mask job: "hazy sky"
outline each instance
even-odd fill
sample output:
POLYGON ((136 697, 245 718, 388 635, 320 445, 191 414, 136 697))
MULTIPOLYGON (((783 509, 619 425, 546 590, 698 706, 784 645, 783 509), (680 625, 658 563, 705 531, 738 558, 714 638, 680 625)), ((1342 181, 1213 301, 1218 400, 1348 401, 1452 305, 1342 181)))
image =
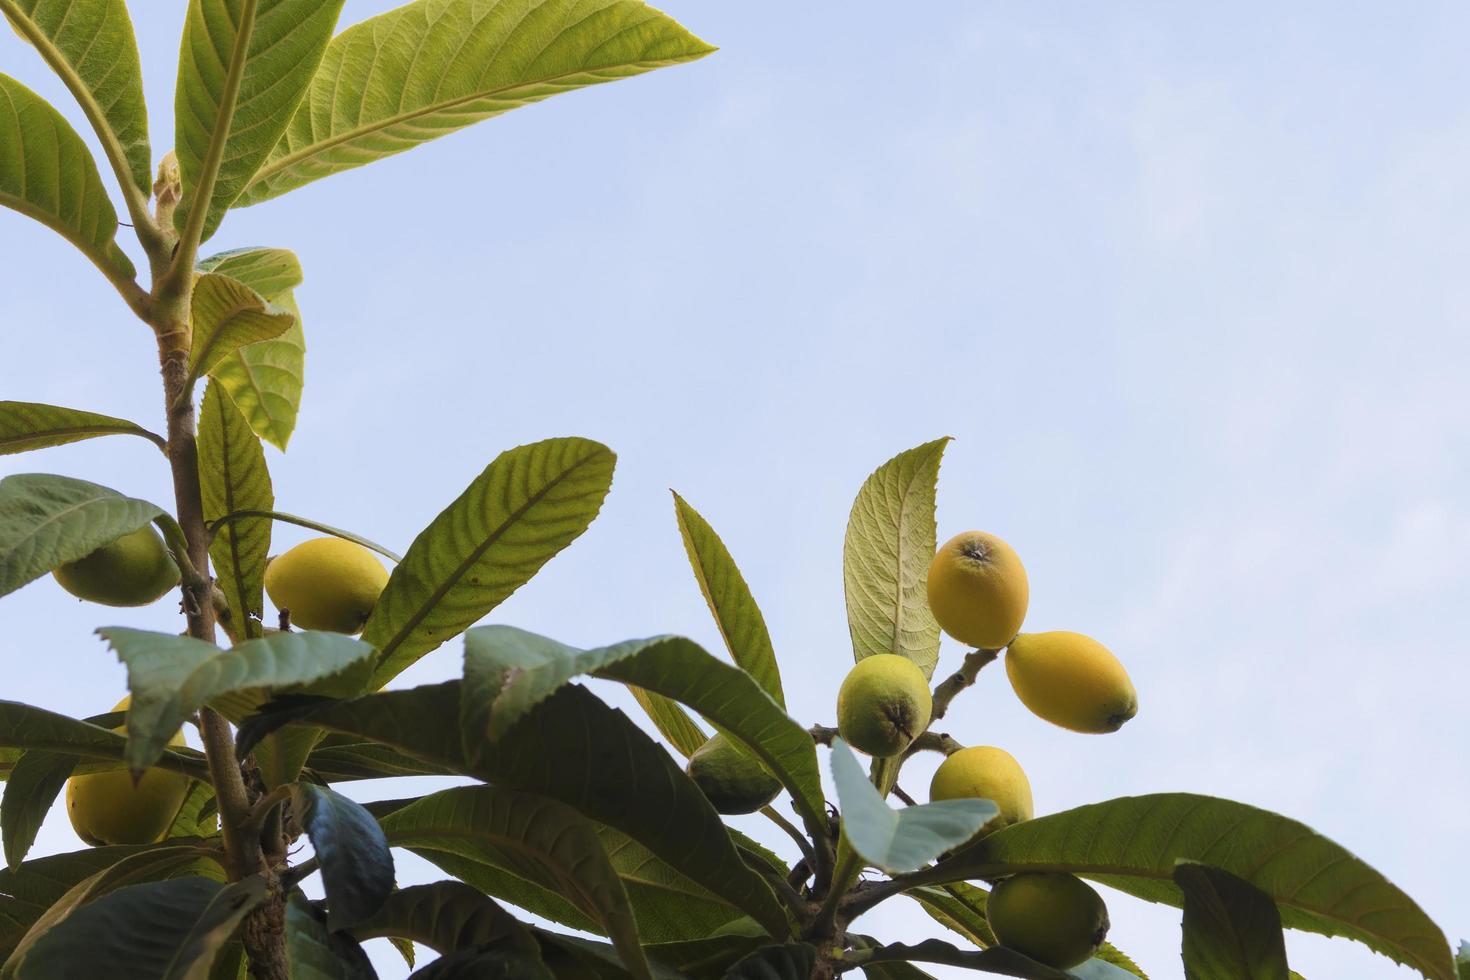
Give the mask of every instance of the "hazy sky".
MULTIPOLYGON (((299 294, 309 345, 304 416, 286 457, 269 451, 279 507, 357 530, 400 549, 502 449, 553 435, 589 435, 620 453, 615 488, 594 528, 490 618, 588 645, 671 631, 720 647, 682 553, 667 489, 683 493, 720 531, 763 605, 797 718, 831 723, 837 685, 850 663, 840 572, 842 534, 853 494, 872 467, 921 441, 952 434, 940 482, 940 536, 978 527, 1008 538, 1027 564, 1034 594, 1027 629, 1075 628, 1105 640, 1126 663, 1140 692, 1140 715, 1113 737, 1074 736, 1029 715, 994 668, 953 709, 946 727, 962 741, 1006 746, 1031 774, 1039 813, 1119 795, 1181 789, 1232 797, 1293 815, 1357 852, 1416 898, 1454 940, 1470 932, 1463 854, 1470 827, 1465 699, 1470 608, 1470 277, 1470 9, 1455 3, 1142 4, 707 4, 671 0, 667 9, 722 50, 702 62, 562 97, 233 215, 210 247, 292 247, 307 271, 299 294)), ((66 404, 162 425, 152 339, 71 247, 38 225, 0 213, 0 397, 66 404)), ((106 710, 122 693, 125 673, 90 630, 108 623, 176 628, 166 602, 141 611, 79 607, 48 579, 4 600, 1 695, 80 715, 106 710)), ((0 473, 54 470, 169 502, 161 458, 142 440, 103 440, 0 461, 0 473)), ((168 148, 181 4, 135 3, 157 153, 168 148)), ((1115 941, 1156 978, 1179 976, 1177 911, 1110 895, 1115 941)), ((1410 976, 1358 945, 1290 934, 1291 965, 1309 978, 1410 976)), ((895 941, 935 931, 918 907, 898 899, 863 920, 864 930, 895 941)), ((0 30, 0 67, 63 104, 64 93, 20 41, 0 30)), ((425 658, 401 684, 458 675, 455 643, 425 658)), ((58 807, 36 853, 78 846, 58 807)), ((343 25, 388 8, 383 0, 348 0, 343 25)), ((363 798, 403 795, 404 785, 360 785, 363 798)), ((403 975, 387 948, 375 951, 385 978, 403 975)), ((962 650, 947 640, 940 669, 953 670, 962 650)), ((922 792, 931 760, 903 780, 922 792)))

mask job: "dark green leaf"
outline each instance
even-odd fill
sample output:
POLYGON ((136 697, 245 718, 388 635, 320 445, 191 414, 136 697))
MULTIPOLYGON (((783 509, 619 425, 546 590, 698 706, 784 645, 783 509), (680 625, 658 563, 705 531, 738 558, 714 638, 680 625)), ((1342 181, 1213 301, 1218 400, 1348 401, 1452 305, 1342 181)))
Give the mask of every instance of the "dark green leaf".
POLYGON ((470 886, 454 881, 441 882, 408 887, 393 892, 380 910, 352 930, 359 941, 383 937, 394 937, 412 940, 443 954, 466 948, 495 943, 539 953, 539 947, 528 929, 492 900, 470 886))
POLYGON ((934 868, 915 876, 914 884, 994 877, 1039 867, 1077 873, 1146 900, 1181 906, 1184 897, 1171 878, 1178 860, 1199 861, 1238 876, 1273 897, 1286 927, 1354 939, 1433 980, 1454 980, 1450 948, 1439 929, 1410 898, 1349 852, 1296 821, 1236 802, 1190 794, 1157 794, 1092 804, 1018 824, 985 837, 934 868))
POLYGON ((338 737, 317 746, 306 761, 307 767, 327 782, 335 782, 406 776, 433 775, 449 775, 450 769, 425 762, 374 742, 351 740, 338 737))
MULTIPOLYGON (((236 511, 255 510, 271 511, 274 507, 273 487, 260 442, 222 385, 216 381, 208 386, 200 414, 197 447, 204 519, 211 522, 236 511)), ((208 549, 218 584, 225 596, 232 616, 231 632, 242 640, 260 635, 259 621, 263 618, 263 578, 270 545, 272 521, 260 518, 241 518, 220 527, 208 549)))
POLYGON ((183 180, 184 197, 176 213, 175 225, 182 232, 192 208, 207 208, 201 240, 209 237, 275 145, 305 94, 331 36, 344 0, 190 0, 183 35, 175 100, 176 132, 175 147, 183 180), (198 184, 211 156, 218 157, 218 175, 208 201, 198 201, 198 184))
POLYGON ((517 876, 566 897, 583 913, 594 918, 612 939, 636 976, 647 977, 647 966, 641 952, 638 930, 622 883, 601 844, 592 823, 571 808, 552 800, 500 787, 483 786, 451 789, 436 793, 383 818, 381 827, 394 846, 433 848, 452 852, 484 863, 504 865, 517 876))
POLYGON ((1183 893, 1183 961, 1187 980, 1288 980, 1288 968, 1280 915, 1269 895, 1237 877, 1219 869, 1192 862, 1179 862, 1172 877, 1183 893))
POLYGON ((125 0, 0 0, 0 13, 7 17, 20 35, 32 44, 74 95, 119 174, 126 174, 145 197, 150 191, 151 169, 146 110, 138 52, 125 0))
POLYGON ((218 806, 213 787, 209 782, 195 780, 192 784, 189 792, 165 838, 209 838, 219 835, 219 823, 218 806))
POLYGON ((1029 980, 1068 980, 1072 974, 1044 965, 1010 949, 998 946, 976 951, 961 950, 937 939, 929 939, 916 944, 890 944, 872 949, 867 962, 926 962, 1029 980))
MULTIPOLYGON (((0 746, 54 751, 93 760, 116 761, 124 758, 128 740, 122 735, 95 724, 74 719, 18 702, 0 700, 0 746)), ((173 747, 166 750, 156 763, 160 767, 187 773, 197 778, 208 779, 208 768, 201 753, 184 747, 173 747)))
POLYGON ((682 539, 696 579, 734 662, 753 677, 778 705, 785 707, 779 669, 771 640, 762 614, 748 586, 728 550, 708 522, 678 494, 674 493, 676 516, 682 539))
POLYGON ((985 913, 987 894, 984 890, 964 882, 955 882, 937 887, 919 887, 905 893, 918 902, 933 919, 979 947, 994 945, 996 941, 985 913))
POLYGON ((813 946, 803 943, 764 946, 735 962, 723 975, 728 980, 809 980, 816 962, 817 952, 813 946))
POLYGON ((791 793, 810 833, 824 833, 827 825, 814 744, 808 731, 791 719, 748 674, 709 655, 693 642, 680 637, 658 637, 584 651, 512 627, 492 626, 474 629, 466 635, 465 707, 469 709, 463 720, 467 752, 471 757, 475 746, 499 740, 535 706, 578 674, 590 673, 650 690, 689 705, 747 747, 791 793))
POLYGON ((114 240, 118 219, 90 152, 72 127, 48 102, 13 78, 0 73, 0 204, 37 220, 65 237, 112 279, 132 279, 136 269, 114 240))
POLYGON ((680 754, 687 758, 700 748, 710 736, 694 722, 677 702, 660 694, 648 691, 635 685, 628 685, 628 690, 644 710, 659 732, 680 754))
POLYGON ((365 627, 362 638, 380 649, 380 662, 372 686, 378 688, 414 662, 494 609, 585 530, 598 512, 611 484, 615 455, 603 445, 583 439, 563 437, 523 446, 502 453, 418 536, 394 571, 365 627))
POLYGON ((948 437, 903 452, 877 469, 862 486, 851 510, 844 543, 844 584, 849 626, 856 660, 882 653, 900 654, 915 662, 930 677, 938 660, 939 628, 927 606, 927 572, 936 551, 935 494, 940 462, 948 437))
MULTIPOLYGON (((451 851, 419 847, 409 849, 447 874, 497 899, 548 921, 582 931, 595 934, 602 928, 598 922, 584 913, 555 890, 541 886, 518 876, 504 867, 515 861, 482 862, 451 851)), ((461 850, 471 850, 468 845, 461 850)), ((482 846, 479 851, 489 850, 482 846)))
POLYGON ((308 683, 342 673, 372 656, 371 646, 336 633, 311 631, 276 633, 242 643, 227 651, 190 637, 113 627, 98 630, 128 667, 129 688, 132 693, 128 719, 128 763, 137 771, 153 765, 174 733, 203 705, 232 692, 308 683))
POLYGON ((554 976, 541 961, 537 954, 508 949, 482 947, 464 950, 439 958, 411 975, 410 980, 553 980, 554 976))
MULTIPOLYGON (((14 401, 0 401, 0 455, 8 455, 36 449, 57 446, 106 435, 125 434, 144 437, 162 448, 165 444, 163 438, 132 422, 95 413, 44 404, 14 401)), ((1 7, 8 0, 0 0, 1 7)))
POLYGON ((159 506, 122 495, 108 488, 67 477, 38 474, 19 474, 0 479, 0 595, 8 594, 63 564, 79 559, 122 536, 139 529, 165 513, 159 506))
POLYGON ((298 896, 288 902, 286 912, 286 951, 292 980, 377 980, 377 975, 367 955, 356 941, 346 933, 328 931, 324 916, 298 896))
POLYGON ((402 752, 495 784, 560 800, 589 817, 624 832, 692 880, 758 920, 774 934, 788 929, 784 910, 760 875, 745 865, 717 813, 669 755, 623 715, 577 685, 564 687, 544 702, 472 766, 464 760, 460 732, 460 681, 390 692, 343 702, 286 702, 241 725, 239 752, 247 751, 256 739, 284 723, 303 723, 379 741, 402 752))
POLYGON ((328 788, 302 782, 298 787, 296 809, 319 862, 328 904, 328 928, 332 931, 351 928, 376 914, 394 888, 394 868, 392 855, 382 830, 369 812, 356 802, 328 788))
POLYGON ((72 772, 78 760, 75 756, 44 751, 32 751, 24 754, 17 762, 6 784, 3 797, 0 801, 0 831, 3 835, 7 866, 13 869, 23 862, 43 821, 72 772))
POLYGON ((891 873, 917 870, 944 853, 965 844, 999 813, 999 808, 990 800, 974 799, 945 800, 893 810, 883 800, 852 752, 841 738, 834 738, 831 748, 831 766, 840 801, 843 833, 855 851, 870 864, 891 873))
POLYGON ((265 200, 320 178, 385 157, 482 120, 559 93, 699 58, 713 50, 660 12, 632 0, 521 0, 486 5, 463 0, 417 0, 349 28, 333 39, 304 103, 238 203, 243 206, 265 200))

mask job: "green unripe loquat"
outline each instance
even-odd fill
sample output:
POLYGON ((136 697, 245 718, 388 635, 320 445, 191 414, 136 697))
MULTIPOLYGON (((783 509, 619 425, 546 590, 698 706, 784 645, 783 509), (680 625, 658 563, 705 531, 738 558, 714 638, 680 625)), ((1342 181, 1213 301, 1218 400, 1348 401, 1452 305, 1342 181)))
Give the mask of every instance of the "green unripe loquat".
POLYGON ((933 705, 927 679, 920 668, 906 657, 893 654, 875 654, 860 660, 844 679, 838 694, 837 715, 839 734, 853 747, 874 757, 893 757, 904 751, 928 727, 933 705))
POLYGON ((757 760, 718 732, 692 754, 686 770, 717 812, 729 815, 754 813, 769 803, 781 792, 781 783, 764 769, 757 760))
POLYGON ((1059 872, 1020 873, 1005 879, 993 888, 987 900, 986 912, 989 923, 999 943, 1044 964, 1063 970, 1078 966, 1092 957, 1105 940, 1109 927, 1108 912, 1101 896, 1085 882, 1072 875, 1059 872))
POLYGON ((159 599, 175 587, 180 580, 178 568, 158 532, 149 524, 97 549, 81 559, 60 566, 53 571, 54 578, 67 592, 82 599, 116 607, 131 607, 147 605, 159 599))

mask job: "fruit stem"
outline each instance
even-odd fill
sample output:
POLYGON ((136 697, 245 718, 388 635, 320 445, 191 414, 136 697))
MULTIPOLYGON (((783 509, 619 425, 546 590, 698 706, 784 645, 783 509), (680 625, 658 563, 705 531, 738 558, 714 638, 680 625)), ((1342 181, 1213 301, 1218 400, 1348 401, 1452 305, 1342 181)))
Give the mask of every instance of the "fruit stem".
POLYGON ((980 671, 986 666, 997 659, 1000 653, 1000 649, 977 649, 966 655, 960 669, 935 686, 933 693, 933 708, 931 714, 931 724, 944 717, 950 704, 959 693, 974 684, 980 671))
POLYGON ((813 849, 811 844, 803 833, 793 824, 785 818, 773 807, 768 805, 762 808, 760 812, 780 828, 796 843, 804 858, 810 861, 813 857, 813 849))

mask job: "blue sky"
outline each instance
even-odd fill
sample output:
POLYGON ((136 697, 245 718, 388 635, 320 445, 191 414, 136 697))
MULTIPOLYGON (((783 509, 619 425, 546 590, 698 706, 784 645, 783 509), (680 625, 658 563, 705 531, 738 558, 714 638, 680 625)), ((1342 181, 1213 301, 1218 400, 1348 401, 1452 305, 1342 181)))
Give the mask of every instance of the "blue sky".
MULTIPOLYGON (((1126 662, 1140 693, 1140 715, 1115 737, 1073 736, 1029 716, 996 670, 952 710, 949 730, 963 741, 1006 746, 1031 773, 1039 813, 1135 792, 1186 790, 1232 797, 1290 814, 1359 853, 1417 899, 1454 940, 1470 931, 1461 852, 1470 829, 1464 697, 1470 614, 1470 330, 1470 107, 1470 9, 1442 2, 1392 12, 1371 4, 1144 4, 706 5, 679 1, 665 8, 722 50, 702 62, 552 100, 232 216, 211 246, 282 245, 300 254, 308 280, 298 292, 309 343, 305 413, 288 455, 270 454, 279 505, 402 547, 501 449, 556 434, 597 437, 621 455, 613 493, 593 529, 491 617, 581 644, 673 631, 720 646, 682 555, 667 489, 677 488, 723 535, 764 607, 798 718, 830 723, 837 685, 850 662, 840 576, 842 530, 863 476, 896 451, 952 434, 940 482, 940 536, 979 527, 1008 538, 1028 565, 1034 594, 1027 629, 1074 628, 1100 637, 1126 662)), ((162 424, 151 338, 67 244, 16 215, 0 215, 0 397, 59 403, 162 424)), ((123 672, 89 630, 112 623, 171 628, 166 603, 140 611, 84 609, 47 581, 4 600, 4 696, 82 715, 107 709, 123 691, 123 672)), ((169 482, 156 453, 140 440, 103 440, 0 461, 0 473, 56 470, 166 502, 169 482)), ((157 153, 168 147, 180 11, 135 3, 157 153)), ((1178 912, 1112 896, 1114 939, 1156 978, 1178 975, 1178 912)), ((1292 966, 1308 977, 1409 976, 1357 945, 1289 935, 1292 966)), ((0 31, 0 67, 63 104, 64 94, 18 40, 0 31)), ((898 900, 864 922, 885 939, 915 939, 931 931, 918 907, 898 900)), ((451 644, 401 678, 411 684, 456 674, 459 649, 451 644)), ((77 846, 59 809, 42 833, 42 851, 77 846)), ((348 0, 344 25, 390 7, 385 1, 348 0)), ((947 641, 940 669, 953 669, 962 651, 947 641)))

